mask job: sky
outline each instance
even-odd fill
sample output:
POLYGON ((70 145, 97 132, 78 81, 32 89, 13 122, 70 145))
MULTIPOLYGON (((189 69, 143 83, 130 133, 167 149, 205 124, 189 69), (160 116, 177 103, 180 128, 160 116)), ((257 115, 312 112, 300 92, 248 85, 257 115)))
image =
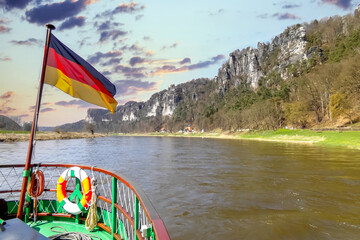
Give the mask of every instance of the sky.
MULTIPOLYGON (((250 46, 256 48, 258 42, 269 42, 289 26, 300 23, 309 22, 336 15, 342 16, 353 12, 360 1, 348 0, 258 0, 254 1, 240 0, 183 0, 179 1, 159 0, 127 1, 107 0, 0 0, 0 85, 0 114, 11 117, 22 123, 32 121, 41 71, 46 33, 45 24, 51 23, 57 27, 52 33, 62 42, 91 64, 117 87, 116 100, 122 105, 129 101, 146 101, 156 92, 166 89, 173 84, 178 84, 202 77, 212 78, 217 74, 218 70, 228 59, 229 54, 237 49, 242 49, 250 46)), ((73 98, 56 88, 45 83, 39 120, 39 126, 56 126, 85 119, 88 108, 98 108, 79 99, 73 98)))

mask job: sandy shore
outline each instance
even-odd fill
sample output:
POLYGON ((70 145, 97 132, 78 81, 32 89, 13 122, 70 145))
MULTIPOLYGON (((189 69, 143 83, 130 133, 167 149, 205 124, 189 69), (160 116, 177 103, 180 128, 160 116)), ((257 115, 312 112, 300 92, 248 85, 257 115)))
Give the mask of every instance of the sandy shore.
POLYGON ((228 139, 248 140, 261 141, 277 142, 281 142, 307 144, 311 144, 319 142, 324 140, 324 138, 322 138, 316 137, 314 140, 314 137, 308 137, 298 136, 294 137, 292 136, 272 138, 266 139, 268 138, 248 137, 243 137, 243 134, 235 134, 217 133, 195 134, 170 134, 150 133, 136 133, 132 134, 116 134, 119 136, 131 136, 154 137, 182 137, 205 138, 228 139))
MULTIPOLYGON (((270 141, 285 142, 302 143, 311 144, 322 140, 315 141, 312 139, 296 139, 290 137, 286 138, 278 139, 249 138, 242 138, 242 135, 236 134, 213 133, 201 134, 171 134, 149 133, 133 133, 131 134, 114 134, 120 136, 132 136, 163 137, 187 137, 206 138, 229 139, 242 139, 260 141, 270 141)), ((44 140, 75 139, 86 138, 105 137, 109 135, 107 134, 93 133, 93 135, 90 133, 68 132, 57 133, 55 132, 41 132, 36 134, 36 140, 44 140)), ((29 141, 30 133, 0 133, 0 142, 10 142, 25 141, 29 141)))
MULTIPOLYGON (((45 140, 66 139, 72 139, 87 138, 104 137, 108 136, 107 134, 93 133, 95 134, 87 133, 67 132, 60 133, 52 132, 42 132, 36 134, 36 140, 45 140)), ((30 135, 31 134, 21 133, 1 133, 0 136, 0 142, 10 142, 25 141, 29 141, 30 135)))

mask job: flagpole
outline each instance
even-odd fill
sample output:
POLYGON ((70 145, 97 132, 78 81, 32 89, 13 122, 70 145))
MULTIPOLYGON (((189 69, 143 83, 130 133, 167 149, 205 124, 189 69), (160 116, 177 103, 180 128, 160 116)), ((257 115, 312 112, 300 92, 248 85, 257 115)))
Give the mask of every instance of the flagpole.
POLYGON ((47 30, 46 38, 44 55, 43 60, 41 76, 40 81, 36 103, 32 126, 29 143, 27 157, 23 173, 23 179, 21 192, 19 200, 18 212, 17 213, 17 218, 21 219, 23 214, 23 209, 25 197, 26 189, 30 172, 31 160, 33 151, 34 141, 35 136, 37 127, 39 113, 41 102, 43 87, 47 60, 48 56, 49 48, 49 44, 51 35, 51 31, 55 29, 55 26, 51 24, 46 24, 47 30))

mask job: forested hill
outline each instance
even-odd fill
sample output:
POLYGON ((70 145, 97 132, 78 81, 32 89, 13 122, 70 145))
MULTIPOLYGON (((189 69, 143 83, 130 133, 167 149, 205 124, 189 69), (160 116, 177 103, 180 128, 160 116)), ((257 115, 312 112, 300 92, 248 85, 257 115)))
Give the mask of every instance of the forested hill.
POLYGON ((177 85, 172 85, 166 90, 156 93, 146 102, 130 102, 118 107, 114 115, 104 110, 88 109, 87 123, 82 126, 79 131, 93 128, 97 131, 114 132, 153 132, 164 128, 170 131, 177 131, 191 124, 196 129, 211 130, 217 128, 225 130, 248 129, 275 129, 286 126, 301 127, 351 125, 359 121, 360 115, 360 10, 352 14, 341 17, 337 16, 289 27, 269 43, 258 43, 257 48, 250 47, 230 53, 228 61, 220 68, 217 75, 212 79, 201 78, 177 85))
POLYGON ((5 115, 0 115, 0 130, 21 130, 21 129, 20 125, 13 120, 8 117, 4 116, 5 115))

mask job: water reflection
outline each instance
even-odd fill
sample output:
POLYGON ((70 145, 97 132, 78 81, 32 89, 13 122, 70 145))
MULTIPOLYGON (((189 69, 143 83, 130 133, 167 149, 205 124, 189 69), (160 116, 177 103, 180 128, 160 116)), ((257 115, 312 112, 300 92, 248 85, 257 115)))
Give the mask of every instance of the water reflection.
MULTIPOLYGON (((349 239, 357 239, 360 234, 360 192, 359 188, 360 178, 360 162, 359 151, 337 148, 325 148, 302 145, 232 140, 147 137, 109 137, 105 138, 70 140, 59 140, 38 142, 35 154, 36 162, 46 162, 75 163, 101 167, 125 174, 136 181, 148 195, 166 224, 172 239, 349 239)), ((0 143, 0 163, 24 163, 26 156, 27 143, 0 143)))

